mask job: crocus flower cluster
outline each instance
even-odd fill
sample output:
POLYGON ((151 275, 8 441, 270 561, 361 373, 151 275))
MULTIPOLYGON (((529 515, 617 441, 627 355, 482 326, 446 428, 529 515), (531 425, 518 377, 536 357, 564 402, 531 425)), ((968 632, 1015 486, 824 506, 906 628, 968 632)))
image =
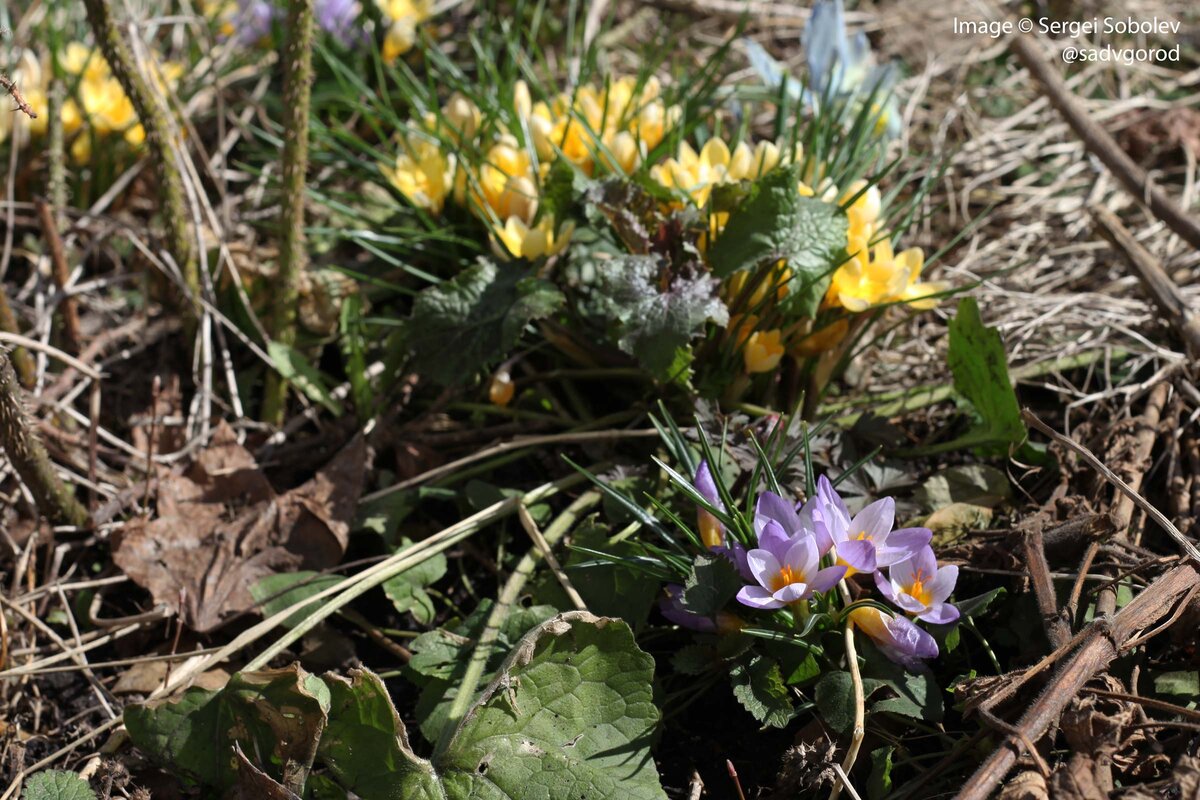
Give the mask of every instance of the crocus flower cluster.
POLYGON ((481 111, 473 101, 456 92, 439 111, 410 124, 410 133, 399 140, 395 162, 380 167, 390 182, 414 205, 435 215, 442 211, 448 199, 478 215, 489 226, 492 248, 498 257, 536 260, 560 253, 568 244, 574 229, 570 221, 559 224, 550 216, 539 213, 543 182, 554 162, 561 157, 588 175, 634 170, 680 116, 679 108, 664 104, 657 80, 629 76, 612 79, 602 87, 585 85, 547 100, 535 101, 525 81, 515 82, 511 99, 511 118, 484 132, 481 111))
MULTIPOLYGON (((64 134, 67 138, 72 159, 78 164, 90 162, 94 140, 98 144, 118 134, 130 148, 137 149, 144 144, 145 134, 130 100, 111 71, 100 51, 80 42, 70 42, 60 53, 60 63, 70 78, 67 84, 75 86, 74 96, 67 98, 61 112, 64 134)), ((47 131, 46 101, 51 70, 48 59, 40 60, 29 50, 21 52, 13 76, 26 101, 38 116, 32 120, 22 114, 4 114, 0 127, 0 142, 13 130, 22 140, 30 134, 41 136, 47 131)), ((171 62, 154 63, 151 75, 160 91, 174 86, 185 71, 181 65, 171 62)))
MULTIPOLYGON (((727 555, 747 584, 736 594, 740 604, 756 610, 772 610, 808 604, 814 594, 829 592, 840 580, 869 575, 880 595, 900 611, 890 614, 873 607, 854 607, 847 618, 891 659, 910 667, 939 653, 935 640, 908 617, 936 625, 957 621, 960 612, 948 601, 957 580, 957 566, 939 566, 931 546, 932 532, 924 528, 894 529, 895 503, 891 497, 872 502, 853 516, 826 476, 819 477, 816 495, 800 505, 766 490, 756 500, 753 525, 757 545, 747 548, 732 538, 712 513, 700 508, 698 524, 703 543, 713 551, 727 555)), ((694 480, 695 489, 713 506, 724 512, 708 463, 701 462, 694 480)), ((669 619, 678 622, 687 612, 677 603, 662 606, 669 619)), ((712 619, 685 625, 694 629, 712 630, 712 619)))
MULTIPOLYGON (((878 187, 857 180, 844 193, 827 181, 814 188, 801 180, 795 189, 799 195, 847 205, 848 228, 846 247, 851 257, 834 272, 822 307, 856 314, 884 304, 905 303, 924 310, 937 304, 931 296, 946 289, 944 284, 919 282, 924 260, 921 248, 911 248, 897 254, 883 227, 882 198, 878 187)), ((785 262, 779 262, 769 280, 760 281, 752 293, 743 292, 748 278, 744 271, 728 278, 722 294, 732 311, 727 331, 742 353, 746 374, 774 371, 786 351, 801 359, 837 346, 850 328, 842 318, 816 331, 805 325, 760 329, 760 316, 787 295, 790 273, 785 262)), ((801 162, 803 154, 798 144, 793 150, 782 144, 763 140, 752 146, 742 142, 732 147, 717 138, 710 139, 698 153, 686 142, 680 144, 679 155, 651 168, 651 177, 702 211, 707 207, 714 186, 758 178, 780 166, 801 162)), ((730 215, 726 212, 708 211, 708 241, 719 237, 730 215)))

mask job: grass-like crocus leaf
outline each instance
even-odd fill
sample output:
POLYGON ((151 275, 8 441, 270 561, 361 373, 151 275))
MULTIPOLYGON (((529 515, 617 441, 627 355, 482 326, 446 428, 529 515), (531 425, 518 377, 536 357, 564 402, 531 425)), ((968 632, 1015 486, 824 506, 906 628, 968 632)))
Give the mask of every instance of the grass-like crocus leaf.
POLYGON ((427 761, 409 748, 407 733, 379 678, 362 669, 349 680, 329 678, 332 697, 331 719, 321 746, 321 758, 342 786, 365 800, 407 800, 411 798, 540 797, 552 800, 586 797, 596 800, 659 800, 664 797, 648 748, 659 718, 651 686, 653 659, 638 649, 629 627, 622 622, 573 611, 555 617, 532 630, 518 644, 480 698, 467 713, 445 748, 427 761))
POLYGON ((481 260, 450 280, 425 290, 416 298, 408 325, 408 339, 417 372, 442 385, 454 385, 496 362, 516 343, 528 322, 551 315, 563 305, 564 297, 553 285, 513 265, 499 266, 489 260, 481 260))
POLYGON ((793 276, 788 286, 787 302, 796 315, 813 316, 828 285, 833 268, 842 262, 848 227, 845 212, 836 205, 800 195, 797 190, 801 168, 793 166, 770 172, 753 186, 747 198, 731 214, 725 229, 708 250, 709 260, 716 275, 723 278, 741 270, 752 270, 766 263, 785 259, 793 276))

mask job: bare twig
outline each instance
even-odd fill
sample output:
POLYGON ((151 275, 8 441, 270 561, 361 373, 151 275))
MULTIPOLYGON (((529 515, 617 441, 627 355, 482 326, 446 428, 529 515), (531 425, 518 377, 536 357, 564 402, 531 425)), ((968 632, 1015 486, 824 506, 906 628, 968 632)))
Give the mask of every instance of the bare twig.
POLYGON ((1059 717, 1064 709, 1082 687, 1117 657, 1123 644, 1139 631, 1143 630, 1170 613, 1179 599, 1194 590, 1200 577, 1193 565, 1187 564, 1174 568, 1156 580, 1115 616, 1098 618, 1085 629, 1077 650, 1052 678, 1048 687, 1027 710, 1015 727, 1023 735, 1009 737, 978 769, 958 794, 958 800, 985 800, 1027 747, 1026 742, 1036 742, 1059 717))
POLYGON ((26 114, 30 119, 36 119, 38 115, 27 103, 24 99, 14 80, 4 73, 0 73, 0 85, 12 98, 16 104, 16 110, 19 110, 26 114))
POLYGON ((1128 156, 1108 133, 1090 117, 1087 111, 1066 85, 1062 78, 1044 56, 1046 49, 1034 35, 1017 35, 1011 39, 1009 47, 1042 86, 1046 96, 1092 153, 1097 156, 1135 199, 1145 204, 1151 212, 1194 248, 1200 249, 1200 224, 1161 190, 1154 185, 1146 173, 1128 156))
POLYGON ((1179 546, 1184 553, 1198 565, 1200 565, 1200 550, 1164 515, 1098 459, 1090 450, 1053 430, 1043 422, 1030 409, 1022 409, 1022 417, 1027 423, 1077 453, 1105 479, 1140 508, 1162 528, 1179 546))
POLYGON ((59 233, 53 210, 48 202, 40 198, 36 202, 39 217, 50 255, 53 279, 63 298, 61 304, 63 319, 63 333, 68 350, 73 354, 78 354, 81 350, 80 323, 76 300, 68 291, 70 272, 67 262, 62 239, 59 233))
POLYGON ((1175 283, 1168 275, 1159 260, 1137 241, 1112 212, 1100 206, 1092 205, 1089 209, 1098 231, 1121 255, 1139 279, 1149 296, 1183 340, 1193 358, 1200 358, 1200 316, 1191 308, 1175 283))

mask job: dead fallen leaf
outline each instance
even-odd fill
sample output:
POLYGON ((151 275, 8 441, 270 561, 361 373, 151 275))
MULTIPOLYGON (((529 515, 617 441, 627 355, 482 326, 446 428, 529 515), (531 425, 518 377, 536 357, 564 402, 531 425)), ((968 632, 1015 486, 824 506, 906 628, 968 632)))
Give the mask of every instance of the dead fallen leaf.
POLYGON ((1033 770, 1027 770, 1020 773, 1010 780, 1006 782, 998 796, 998 800, 1050 800, 1045 778, 1039 773, 1033 770))
POLYGON ((187 468, 163 475, 158 482, 157 518, 131 521, 114 538, 113 560, 133 581, 150 591, 156 601, 178 612, 189 628, 205 633, 256 606, 248 588, 257 580, 280 571, 328 568, 338 563, 347 545, 350 521, 362 491, 367 455, 364 438, 358 435, 307 483, 278 496, 248 451, 237 443, 233 430, 223 423, 214 434, 212 442, 187 468))

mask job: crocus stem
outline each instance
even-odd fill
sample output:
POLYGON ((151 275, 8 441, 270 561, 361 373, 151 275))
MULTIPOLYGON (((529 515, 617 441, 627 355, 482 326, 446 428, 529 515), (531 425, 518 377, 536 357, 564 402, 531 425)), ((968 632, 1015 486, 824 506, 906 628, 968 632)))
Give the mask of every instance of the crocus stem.
MULTIPOLYGON (((287 21, 287 39, 284 64, 284 103, 285 109, 282 178, 283 185, 282 224, 278 280, 275 290, 270 320, 270 336, 280 344, 291 347, 296 340, 296 323, 300 281, 306 264, 304 233, 305 185, 308 161, 309 117, 312 78, 313 0, 290 0, 287 21)), ((267 379, 262 416, 267 423, 281 424, 286 410, 287 384, 277 372, 269 372, 267 379)))
MULTIPOLYGON (((848 777, 856 761, 865 733, 865 700, 862 679, 858 664, 854 638, 853 624, 847 621, 844 630, 844 636, 847 664, 851 676, 854 700, 854 720, 850 743, 842 763, 842 772, 848 777)), ((839 776, 830 795, 830 800, 837 800, 843 787, 843 781, 839 776)))

